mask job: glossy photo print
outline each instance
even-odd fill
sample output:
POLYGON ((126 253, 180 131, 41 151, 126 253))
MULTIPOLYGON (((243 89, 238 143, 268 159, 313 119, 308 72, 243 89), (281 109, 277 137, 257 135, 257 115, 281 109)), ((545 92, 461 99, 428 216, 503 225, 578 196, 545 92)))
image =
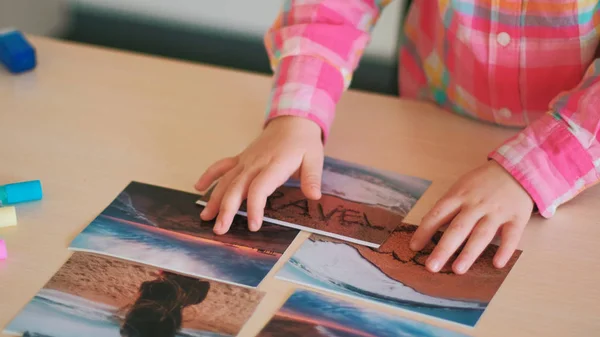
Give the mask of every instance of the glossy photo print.
MULTIPOLYGON (((264 214, 266 220, 278 224, 370 247, 377 248, 386 240, 394 229, 401 224, 408 213, 432 183, 423 179, 363 166, 332 158, 325 157, 322 180, 322 197, 319 201, 308 200, 302 192, 298 181, 290 180, 280 187, 268 198, 264 214)), ((210 196, 210 191, 197 203, 205 205, 210 196)), ((247 216, 245 202, 238 213, 247 216)))
POLYGON ((463 275, 456 275, 450 270, 457 253, 439 273, 432 273, 425 269, 425 261, 441 237, 441 233, 436 233, 431 244, 420 252, 413 252, 409 247, 409 241, 417 226, 402 224, 378 250, 312 234, 278 272, 276 278, 335 293, 375 302, 472 327, 476 324, 522 252, 517 250, 504 269, 497 269, 491 264, 498 247, 494 245, 489 245, 472 267, 470 271, 463 275))
POLYGON ((198 279, 110 257, 76 251, 71 257, 9 324, 4 333, 16 335, 43 337, 176 337, 225 337, 236 336, 257 307, 264 294, 256 290, 204 279, 198 279))
POLYGON ((297 290, 262 330, 257 337, 286 337, 299 336, 322 337, 459 337, 467 337, 462 334, 405 318, 378 311, 320 294, 304 290, 297 290))
POLYGON ((113 256, 189 275, 207 278, 255 288, 270 271, 297 235, 298 230, 267 223, 259 232, 254 233, 247 230, 247 218, 237 215, 230 231, 224 235, 215 235, 212 230, 214 223, 202 221, 199 216, 202 207, 196 204, 198 195, 132 181, 118 197, 73 240, 69 248, 76 251, 86 251, 113 256))

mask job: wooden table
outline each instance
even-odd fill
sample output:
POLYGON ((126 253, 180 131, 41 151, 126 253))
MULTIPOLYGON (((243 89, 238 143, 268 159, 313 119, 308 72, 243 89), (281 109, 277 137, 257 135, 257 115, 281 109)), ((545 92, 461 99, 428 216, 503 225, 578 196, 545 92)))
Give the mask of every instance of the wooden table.
MULTIPOLYGON (((132 179, 193 192, 193 184, 207 166, 221 157, 237 153, 260 132, 271 83, 270 78, 263 76, 31 37, 38 51, 39 67, 33 72, 16 77, 0 69, 0 184, 41 178, 45 189, 44 201, 18 206, 19 227, 0 229, 0 235, 7 241, 10 257, 0 264, 0 326, 4 327, 69 257, 68 244, 132 179)), ((559 209, 552 220, 533 219, 528 226, 520 247, 525 251, 474 330, 462 328, 407 313, 401 315, 481 336, 598 336, 600 329, 600 245, 596 242, 600 237, 600 188, 593 188, 559 209)), ((326 148, 327 154, 343 159, 433 180, 432 186, 406 220, 415 224, 458 176, 486 160, 486 154, 515 131, 480 124, 442 111, 430 105, 371 94, 348 92, 339 104, 337 120, 326 148)), ((260 288, 269 293, 240 336, 254 336, 283 302, 294 286, 274 279, 272 272, 260 288)))

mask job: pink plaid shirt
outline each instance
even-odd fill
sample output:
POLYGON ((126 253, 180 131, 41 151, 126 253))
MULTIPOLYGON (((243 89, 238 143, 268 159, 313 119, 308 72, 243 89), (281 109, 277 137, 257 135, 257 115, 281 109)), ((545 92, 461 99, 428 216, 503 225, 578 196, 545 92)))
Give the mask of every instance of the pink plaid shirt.
MULTIPOLYGON (((480 1, 414 0, 404 24, 404 37, 400 52, 399 84, 401 96, 429 100, 454 113, 501 125, 524 127, 522 131, 489 155, 502 166, 527 190, 544 218, 553 215, 557 207, 599 180, 600 148, 600 62, 598 50, 600 39, 600 6, 597 1, 541 0, 520 1, 516 0, 480 1)), ((321 126, 325 138, 334 119, 336 105, 343 91, 348 88, 352 75, 370 38, 369 33, 388 1, 380 0, 287 0, 282 12, 264 38, 275 75, 268 120, 283 115, 304 116, 321 126)))

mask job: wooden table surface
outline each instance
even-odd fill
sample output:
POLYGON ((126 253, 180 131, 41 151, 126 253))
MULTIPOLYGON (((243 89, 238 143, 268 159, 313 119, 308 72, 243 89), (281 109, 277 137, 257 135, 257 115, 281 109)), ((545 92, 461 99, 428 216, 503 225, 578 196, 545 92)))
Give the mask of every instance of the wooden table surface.
MULTIPOLYGON (((68 244, 132 179, 192 192, 193 184, 206 167, 219 158, 239 152, 260 132, 271 83, 270 77, 194 64, 30 37, 38 52, 39 65, 35 72, 14 76, 0 68, 0 184, 40 178, 46 190, 43 201, 18 206, 18 227, 0 229, 0 234, 7 242, 10 258, 0 262, 0 328, 7 324, 69 257, 68 244)), ((478 336, 598 336, 600 332, 600 244, 600 188, 592 188, 559 209, 556 216, 550 220, 532 219, 520 244, 523 254, 475 328, 471 329, 373 305, 382 310, 478 336)), ((416 223, 457 177, 486 160, 486 154, 516 131, 480 124, 445 112, 430 105, 371 94, 350 91, 343 96, 326 150, 326 154, 342 159, 433 180, 432 186, 406 219, 410 223, 416 223)), ((273 271, 259 288, 269 293, 239 336, 254 336, 283 302, 295 286, 272 278, 273 271)), ((302 240, 297 240, 283 258, 287 257, 302 240)))

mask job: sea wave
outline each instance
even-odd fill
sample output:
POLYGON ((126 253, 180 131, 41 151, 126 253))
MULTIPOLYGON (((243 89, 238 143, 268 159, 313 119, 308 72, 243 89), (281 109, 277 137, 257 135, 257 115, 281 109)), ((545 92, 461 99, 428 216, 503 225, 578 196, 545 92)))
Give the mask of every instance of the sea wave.
POLYGON ((307 240, 287 263, 301 270, 315 280, 315 285, 322 282, 334 286, 343 292, 347 292, 392 304, 408 304, 414 306, 435 307, 453 309, 484 309, 487 304, 473 301, 464 301, 448 299, 426 295, 396 280, 392 279, 363 257, 351 246, 341 243, 307 240))
POLYGON ((146 224, 151 225, 155 227, 159 227, 158 225, 147 218, 144 213, 137 210, 133 204, 133 202, 130 196, 127 192, 123 192, 111 203, 110 207, 114 208, 142 222, 146 224))
POLYGON ((213 332, 204 331, 187 329, 182 329, 181 331, 177 333, 176 337, 232 337, 232 335, 213 332))
POLYGON ((182 273, 199 277, 205 277, 252 287, 257 286, 268 273, 279 258, 265 254, 257 254, 249 255, 244 251, 233 246, 189 236, 166 232, 158 232, 150 226, 136 226, 115 221, 109 218, 99 217, 92 222, 87 228, 74 239, 69 248, 75 250, 89 251, 122 258, 168 270, 182 273))
POLYGON ((345 332, 343 333, 339 333, 329 328, 321 326, 317 326, 316 329, 320 334, 321 336, 326 337, 349 337, 347 336, 354 337, 349 335, 351 334, 345 332))
POLYGON ((320 327, 320 332, 330 332, 331 336, 358 337, 396 337, 400 336, 409 337, 467 337, 461 334, 400 316, 387 313, 344 300, 305 290, 297 290, 286 302, 283 307, 282 312, 291 319, 298 319, 305 322, 309 322, 320 327))
MULTIPOLYGON (((323 182, 321 188, 323 194, 338 197, 345 200, 383 208, 387 209, 405 216, 416 203, 417 199, 407 193, 403 193, 389 186, 375 184, 371 182, 359 179, 339 173, 325 170, 323 173, 323 182)), ((300 188, 300 182, 296 180, 289 180, 284 186, 300 188)))
POLYGON ((101 321, 112 321, 117 310, 115 307, 101 303, 88 300, 81 297, 55 290, 49 289, 42 289, 36 294, 36 298, 42 303, 55 310, 61 311, 67 314, 92 320, 101 321))
MULTIPOLYGON (((15 334, 31 337, 78 337, 82 336, 91 337, 119 336, 120 321, 123 317, 118 316, 116 307, 88 300, 84 298, 59 291, 50 289, 41 289, 12 322, 7 326, 6 331, 15 334)), ((231 335, 199 330, 183 328, 177 333, 176 337, 232 337, 231 335)))

